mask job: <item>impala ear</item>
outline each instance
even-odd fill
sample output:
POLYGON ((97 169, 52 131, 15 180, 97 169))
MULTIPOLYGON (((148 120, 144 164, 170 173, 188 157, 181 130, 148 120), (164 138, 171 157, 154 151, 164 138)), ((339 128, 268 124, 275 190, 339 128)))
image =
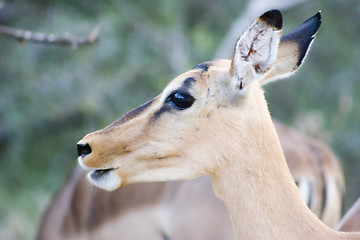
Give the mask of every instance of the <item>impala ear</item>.
POLYGON ((242 90, 269 71, 276 59, 278 46, 280 39, 282 24, 282 15, 280 11, 276 10, 272 10, 265 13, 256 20, 245 32, 239 39, 236 44, 230 70, 231 82, 231 87, 242 90))
POLYGON ((287 77, 295 72, 303 62, 310 48, 310 46, 321 24, 321 15, 319 11, 318 13, 311 17, 307 20, 301 24, 289 33, 283 36, 280 41, 277 57, 275 62, 271 69, 260 81, 261 84, 267 83, 269 82, 287 77))

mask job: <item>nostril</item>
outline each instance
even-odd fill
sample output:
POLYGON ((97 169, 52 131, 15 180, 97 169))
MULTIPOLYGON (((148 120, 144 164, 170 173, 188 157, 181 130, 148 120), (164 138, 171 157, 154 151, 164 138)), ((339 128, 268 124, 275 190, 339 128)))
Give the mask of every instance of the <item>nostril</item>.
POLYGON ((87 143, 83 144, 77 144, 77 148, 78 154, 79 156, 83 156, 83 157, 91 153, 92 150, 91 149, 90 145, 87 143))

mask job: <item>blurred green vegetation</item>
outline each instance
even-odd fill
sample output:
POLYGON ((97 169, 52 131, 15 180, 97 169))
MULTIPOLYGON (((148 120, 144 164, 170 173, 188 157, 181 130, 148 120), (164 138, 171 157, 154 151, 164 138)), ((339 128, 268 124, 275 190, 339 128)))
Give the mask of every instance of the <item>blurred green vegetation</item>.
MULTIPOLYGON (((231 24, 241 13, 246 5, 245 1, 187 0, 179 1, 156 0, 150 1, 112 0, 96 1, 86 0, 69 1, 42 0, 38 1, 6 1, 0 12, 0 24, 34 31, 54 33, 60 35, 68 31, 76 35, 87 35, 95 25, 101 23, 100 42, 74 50, 69 47, 22 42, 0 35, 0 239, 32 239, 36 232, 41 216, 53 193, 59 188, 75 165, 77 156, 75 144, 86 133, 104 127, 127 111, 158 94, 171 78, 201 62, 210 60, 231 24)), ((356 0, 313 0, 284 11, 285 33, 321 9, 323 18, 323 23, 306 62, 291 81, 284 81, 267 87, 267 95, 272 115, 306 133, 327 142, 340 158, 345 170, 347 183, 346 208, 360 195, 360 179, 358 175, 360 168, 360 82, 358 71, 360 67, 360 25, 358 21, 360 14, 360 2, 356 0)))

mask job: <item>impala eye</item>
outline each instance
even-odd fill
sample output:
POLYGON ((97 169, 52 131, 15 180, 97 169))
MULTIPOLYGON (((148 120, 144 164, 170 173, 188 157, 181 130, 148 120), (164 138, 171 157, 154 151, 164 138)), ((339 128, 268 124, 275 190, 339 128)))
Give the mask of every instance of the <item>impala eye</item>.
POLYGON ((195 100, 191 95, 187 93, 181 92, 175 91, 177 92, 173 92, 167 99, 166 102, 170 102, 172 104, 177 108, 180 110, 183 110, 188 108, 191 107, 195 100))

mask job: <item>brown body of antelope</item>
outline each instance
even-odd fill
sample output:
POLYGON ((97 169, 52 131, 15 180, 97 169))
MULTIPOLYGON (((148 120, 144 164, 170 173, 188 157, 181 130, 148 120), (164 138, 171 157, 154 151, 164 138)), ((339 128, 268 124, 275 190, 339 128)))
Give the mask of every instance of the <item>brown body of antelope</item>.
POLYGON ((351 232, 352 231, 360 231, 360 197, 354 204, 347 212, 341 220, 339 224, 337 225, 336 229, 340 230, 341 231, 351 232))
MULTIPOLYGON (((41 226, 38 233, 37 240, 53 239, 127 239, 136 240, 149 239, 154 240, 158 239, 187 240, 210 239, 234 240, 235 236, 232 230, 229 216, 223 203, 214 195, 209 177, 203 177, 187 181, 136 184, 111 192, 98 191, 89 185, 85 176, 86 172, 77 167, 67 182, 57 194, 43 217, 41 226)), ((342 171, 338 161, 333 152, 323 143, 305 136, 277 121, 274 121, 291 173, 297 183, 304 200, 315 214, 330 227, 335 227, 341 217, 342 197, 344 183, 342 171)))
POLYGON ((173 79, 159 96, 130 112, 104 129, 88 134, 78 143, 79 157, 79 164, 89 172, 89 180, 96 186, 109 191, 132 183, 190 179, 204 175, 210 175, 215 193, 225 202, 237 239, 360 239, 360 234, 338 232, 326 226, 308 209, 301 197, 287 166, 280 142, 269 113, 262 86, 277 79, 289 76, 301 65, 316 32, 320 25, 320 12, 281 39, 282 17, 280 11, 274 10, 265 13, 253 23, 237 41, 232 60, 217 60, 203 64, 173 79))

